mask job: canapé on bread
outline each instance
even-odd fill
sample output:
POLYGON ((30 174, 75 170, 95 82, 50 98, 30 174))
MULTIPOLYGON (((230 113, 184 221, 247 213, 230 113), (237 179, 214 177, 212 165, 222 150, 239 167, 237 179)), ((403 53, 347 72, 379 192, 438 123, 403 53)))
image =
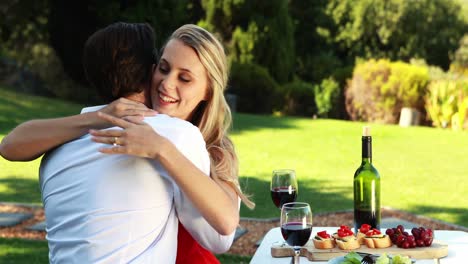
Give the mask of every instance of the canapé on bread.
POLYGON ((334 240, 330 238, 326 239, 317 239, 315 236, 313 239, 313 243, 315 247, 315 248, 320 249, 331 249, 335 247, 335 242, 334 240))
POLYGON ((330 235, 325 232, 327 231, 321 231, 317 233, 317 234, 313 239, 313 243, 316 249, 330 249, 335 247, 335 241, 330 235))
POLYGON ((364 239, 366 235, 364 235, 366 234, 359 231, 358 232, 356 236, 357 239, 360 245, 363 245, 364 243, 364 239))
POLYGON ((354 235, 352 236, 344 237, 340 237, 336 239, 336 243, 339 248, 343 250, 351 250, 355 249, 360 248, 360 245, 356 237, 354 235))
POLYGON ((356 236, 358 241, 362 246, 364 243, 364 239, 366 235, 367 232, 372 229, 371 225, 367 224, 362 224, 360 228, 357 231, 357 232, 356 236))
POLYGON ((333 236, 337 245, 340 249, 347 250, 351 250, 356 249, 360 247, 360 245, 356 237, 349 227, 344 225, 342 225, 337 232, 337 233, 333 234, 333 236))
POLYGON ((364 241, 367 247, 372 248, 386 248, 392 246, 392 243, 388 235, 383 235, 379 237, 366 237, 365 236, 364 241))
POLYGON ((367 232, 365 237, 364 238, 364 242, 368 248, 386 248, 392 246, 392 242, 389 236, 381 233, 378 229, 372 229, 367 232))

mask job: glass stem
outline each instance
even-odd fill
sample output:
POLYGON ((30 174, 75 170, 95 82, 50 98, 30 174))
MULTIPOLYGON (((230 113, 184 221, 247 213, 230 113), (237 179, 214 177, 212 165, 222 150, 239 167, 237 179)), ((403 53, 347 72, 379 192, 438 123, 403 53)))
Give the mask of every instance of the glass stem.
POLYGON ((300 262, 300 248, 294 248, 294 253, 295 253, 293 257, 293 264, 299 264, 300 262))

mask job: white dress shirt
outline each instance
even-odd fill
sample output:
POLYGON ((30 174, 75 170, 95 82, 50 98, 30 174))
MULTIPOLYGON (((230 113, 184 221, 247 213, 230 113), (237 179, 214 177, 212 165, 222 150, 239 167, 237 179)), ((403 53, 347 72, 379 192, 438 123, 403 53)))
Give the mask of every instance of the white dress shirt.
MULTIPOLYGON (((51 263, 175 263, 177 236, 177 217, 174 208, 178 209, 178 216, 186 228, 204 247, 215 252, 227 250, 231 244, 233 236, 220 236, 204 219, 183 194, 161 166, 153 160, 126 155, 109 155, 98 152, 98 148, 110 146, 91 142, 89 134, 67 143, 48 153, 42 160, 40 171, 40 182, 43 202, 46 216, 47 238, 49 245, 49 258, 51 263)), ((167 138, 190 160, 209 176, 209 158, 203 138, 198 128, 185 121, 160 114, 145 119, 159 134, 167 138)), ((85 108, 82 112, 97 111, 99 107, 85 108)))

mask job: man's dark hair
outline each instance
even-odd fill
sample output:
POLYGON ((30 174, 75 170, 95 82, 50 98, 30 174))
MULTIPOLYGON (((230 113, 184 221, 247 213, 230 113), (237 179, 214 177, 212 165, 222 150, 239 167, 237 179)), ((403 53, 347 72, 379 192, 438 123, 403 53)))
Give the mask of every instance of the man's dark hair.
POLYGON ((155 62, 155 36, 153 28, 149 24, 143 23, 131 23, 117 22, 99 30, 89 37, 84 47, 83 60, 83 64, 86 77, 90 83, 107 103, 118 98, 143 91, 142 84, 150 83, 152 74, 152 66, 155 62))

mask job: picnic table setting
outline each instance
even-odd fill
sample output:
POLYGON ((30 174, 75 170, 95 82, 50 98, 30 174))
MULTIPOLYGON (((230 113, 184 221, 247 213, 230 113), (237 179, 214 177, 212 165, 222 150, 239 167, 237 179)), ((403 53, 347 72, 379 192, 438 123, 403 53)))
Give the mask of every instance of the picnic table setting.
MULTIPOLYGON (((434 239, 431 246, 427 247, 419 247, 406 249, 398 248, 395 244, 388 248, 376 249, 369 248, 365 245, 361 245, 360 248, 352 250, 342 250, 337 247, 330 249, 318 249, 314 247, 312 240, 310 240, 301 248, 300 255, 300 263, 327 263, 336 264, 344 262, 344 256, 352 252, 360 252, 369 253, 377 256, 385 253, 390 256, 400 255, 401 256, 407 256, 418 264, 440 263, 441 264, 458 264, 467 263, 468 257, 468 233, 463 231, 445 230, 434 230, 434 239)), ((265 236, 261 244, 255 253, 250 263, 253 264, 272 264, 291 263, 291 259, 294 254, 291 246, 283 244, 284 240, 282 236, 280 226, 270 230, 265 236)), ((339 229, 339 227, 317 227, 313 226, 313 237, 317 232, 324 231, 330 234, 339 229)))
POLYGON ((314 226, 313 217, 314 204, 296 201, 299 188, 294 169, 279 169, 273 171, 271 181, 271 195, 273 203, 280 211, 280 226, 272 228, 264 237, 250 263, 295 263, 368 264, 385 264, 468 263, 468 232, 456 230, 434 230, 425 226, 411 227, 400 224, 385 228, 381 227, 381 219, 380 174, 372 163, 372 138, 369 126, 364 126, 362 136, 362 162, 354 174, 353 185, 354 209, 354 226, 314 226))

